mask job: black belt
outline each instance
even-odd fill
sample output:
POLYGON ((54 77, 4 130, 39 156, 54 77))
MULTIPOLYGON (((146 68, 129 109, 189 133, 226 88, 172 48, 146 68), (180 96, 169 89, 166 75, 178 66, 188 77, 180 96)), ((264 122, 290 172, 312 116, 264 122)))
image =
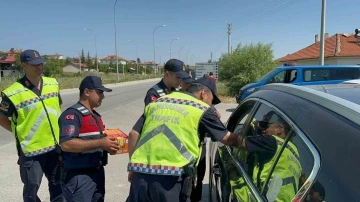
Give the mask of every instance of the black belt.
POLYGON ((98 166, 100 167, 91 167, 87 168, 75 169, 71 169, 67 170, 67 172, 80 173, 85 173, 83 174, 90 173, 94 173, 99 172, 102 167, 103 166, 98 166))

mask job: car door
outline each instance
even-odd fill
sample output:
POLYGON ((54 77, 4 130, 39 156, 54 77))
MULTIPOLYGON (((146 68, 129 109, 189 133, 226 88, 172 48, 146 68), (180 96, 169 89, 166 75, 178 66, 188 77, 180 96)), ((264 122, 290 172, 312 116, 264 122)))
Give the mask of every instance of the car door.
POLYGON ((230 118, 227 125, 228 130, 235 133, 239 133, 245 137, 246 148, 223 147, 223 153, 227 152, 225 168, 228 182, 225 186, 229 186, 230 191, 229 196, 229 201, 300 201, 305 198, 320 168, 320 155, 311 142, 293 122, 282 112, 268 102, 261 100, 258 104, 254 104, 250 113, 245 113, 239 108, 230 118), (276 116, 278 120, 282 119, 281 123, 274 123, 270 121, 276 116), (245 117, 246 121, 243 121, 245 117))
MULTIPOLYGON (((231 192, 231 188, 229 182, 229 177, 232 173, 232 169, 234 169, 236 165, 236 161, 231 156, 232 151, 233 147, 227 146, 217 141, 216 152, 216 160, 214 161, 213 170, 217 170, 215 172, 213 171, 215 179, 214 184, 217 193, 217 197, 216 201, 229 201, 229 196, 231 192)), ((228 121, 226 125, 237 125, 233 133, 240 133, 243 127, 246 123, 251 114, 256 107, 257 101, 254 99, 250 99, 241 105, 236 108, 235 112, 233 112, 228 121)))

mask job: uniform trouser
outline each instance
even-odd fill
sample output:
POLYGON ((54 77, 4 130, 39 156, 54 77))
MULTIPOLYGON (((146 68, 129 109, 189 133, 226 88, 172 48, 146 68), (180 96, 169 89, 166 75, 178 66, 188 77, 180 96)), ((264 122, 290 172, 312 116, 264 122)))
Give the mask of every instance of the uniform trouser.
POLYGON ((191 195, 190 198, 191 202, 197 202, 201 201, 202 197, 202 193, 203 181, 205 175, 206 169, 206 144, 203 144, 202 148, 202 152, 200 158, 197 168, 197 180, 192 189, 191 195))
POLYGON ((145 174, 141 173, 133 172, 130 189, 130 193, 128 197, 127 202, 152 202, 150 201, 157 202, 186 202, 187 197, 181 194, 182 185, 183 181, 182 177, 176 176, 169 176, 149 174, 145 174))
POLYGON ((65 201, 62 195, 60 180, 60 169, 58 169, 59 159, 57 154, 54 149, 53 151, 47 153, 32 157, 26 157, 22 154, 20 154, 18 163, 20 168, 20 176, 22 181, 24 185, 23 190, 23 198, 24 202, 41 202, 37 194, 44 174, 48 181, 48 185, 50 194, 50 201, 55 202, 60 202, 65 201))
POLYGON ((105 192, 105 177, 104 166, 100 166, 102 167, 77 170, 70 170, 66 171, 66 175, 63 186, 63 192, 67 202, 104 202, 105 192))

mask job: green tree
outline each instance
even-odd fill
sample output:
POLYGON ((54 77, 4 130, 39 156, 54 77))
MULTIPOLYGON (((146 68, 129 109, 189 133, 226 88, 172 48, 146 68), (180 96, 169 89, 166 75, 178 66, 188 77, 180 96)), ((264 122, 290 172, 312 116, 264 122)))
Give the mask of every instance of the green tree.
POLYGON ((70 57, 66 57, 65 61, 65 65, 66 65, 70 64, 72 60, 71 59, 70 57))
MULTIPOLYGON (((87 57, 86 62, 85 62, 87 65, 89 68, 91 65, 91 60, 90 55, 88 50, 87 57)), ((83 60, 85 61, 85 59, 83 60)))
POLYGON ((54 59, 47 59, 44 68, 44 75, 47 76, 53 77, 53 75, 62 73, 63 61, 54 59))
POLYGON ((81 56, 80 60, 81 58, 81 63, 85 63, 85 58, 83 48, 82 50, 81 56))
POLYGON ((140 58, 137 58, 137 63, 140 64, 141 62, 140 58))
POLYGON ((274 68, 277 64, 274 60, 272 46, 272 44, 257 43, 243 46, 240 43, 237 47, 231 54, 222 54, 219 60, 219 80, 224 83, 227 87, 229 97, 230 96, 234 96, 238 94, 241 87, 247 84, 258 80, 261 76, 265 74, 274 68))

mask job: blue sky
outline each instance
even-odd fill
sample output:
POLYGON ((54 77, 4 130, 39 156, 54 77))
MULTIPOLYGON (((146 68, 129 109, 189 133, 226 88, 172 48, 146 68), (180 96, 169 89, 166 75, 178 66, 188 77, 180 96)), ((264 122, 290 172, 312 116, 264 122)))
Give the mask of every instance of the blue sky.
MULTIPOLYGON (((118 55, 127 59, 136 59, 136 46, 128 40, 135 40, 138 46, 138 55, 142 61, 153 61, 153 31, 157 26, 165 24, 167 26, 157 29, 155 33, 156 61, 164 63, 169 59, 170 41, 175 38, 181 38, 172 42, 172 57, 178 58, 180 46, 188 45, 181 52, 181 59, 186 62, 186 53, 188 53, 187 62, 204 62, 211 58, 209 53, 213 52, 213 59, 217 59, 222 52, 227 52, 227 23, 233 23, 232 44, 234 49, 238 43, 245 44, 260 42, 273 43, 274 57, 278 58, 307 46, 314 42, 314 36, 320 32, 320 22, 321 0, 258 0, 254 1, 242 0, 143 0, 118 0, 116 8, 116 15, 118 55)), ((36 49, 42 54, 52 54, 59 53, 65 56, 77 56, 82 49, 94 56, 95 51, 94 35, 89 31, 85 31, 84 28, 92 29, 96 34, 98 55, 99 58, 115 54, 114 37, 114 18, 113 7, 115 0, 65 0, 61 1, 45 0, 13 0, 15 1, 1 1, 1 8, 0 50, 19 49, 36 49)), ((326 31, 330 36, 336 33, 353 33, 356 28, 360 28, 358 17, 360 5, 356 0, 333 0, 327 1, 326 24, 326 31)))

